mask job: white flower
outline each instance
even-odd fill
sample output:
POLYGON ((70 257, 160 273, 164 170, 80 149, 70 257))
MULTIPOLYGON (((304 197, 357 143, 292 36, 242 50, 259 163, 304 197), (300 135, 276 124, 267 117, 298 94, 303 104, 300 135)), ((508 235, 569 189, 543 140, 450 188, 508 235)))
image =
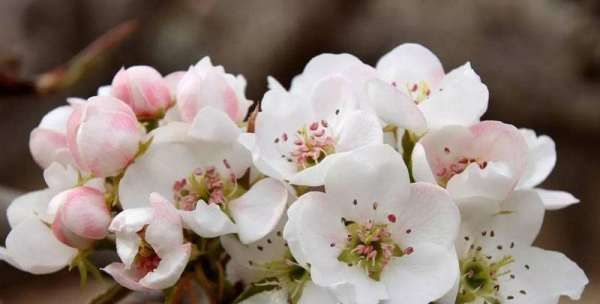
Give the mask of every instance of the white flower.
POLYGON ((219 109, 228 115, 230 119, 236 123, 240 123, 244 120, 251 102, 246 99, 245 95, 246 79, 241 75, 236 76, 226 73, 222 66, 213 66, 209 57, 205 57, 189 69, 178 82, 176 97, 177 106, 182 120, 186 122, 190 122, 196 118, 198 112, 205 107, 209 106, 219 109))
POLYGON ((69 152, 67 145, 66 135, 67 123, 69 117, 74 109, 69 105, 65 105, 56 108, 46 114, 42 119, 39 125, 31 133, 29 143, 29 147, 34 160, 44 169, 54 162, 59 162, 64 165, 70 165, 74 164, 73 158, 69 152))
POLYGON ((379 77, 399 90, 410 96, 413 101, 417 103, 426 120, 428 129, 436 129, 448 125, 461 125, 468 126, 477 122, 487 109, 489 93, 487 88, 481 81, 479 77, 472 69, 469 63, 457 68, 446 74, 438 58, 429 50, 418 44, 407 43, 397 47, 382 57, 378 62, 376 66, 379 77))
POLYGON ((154 130, 152 143, 147 151, 127 169, 120 183, 119 190, 120 202, 125 209, 145 206, 143 198, 154 191, 173 200, 183 219, 185 227, 204 237, 215 237, 230 233, 238 233, 243 242, 252 242, 263 237, 276 225, 284 211, 288 193, 283 183, 269 178, 258 181, 248 190, 237 182, 251 165, 251 157, 248 151, 236 141, 241 131, 224 112, 211 107, 203 107, 192 124, 174 122, 154 130))
POLYGON ((191 243, 186 243, 183 234, 183 229, 181 219, 175 208, 166 200, 154 192, 150 197, 150 207, 124 210, 113 219, 109 229, 116 234, 117 251, 122 263, 115 262, 102 269, 111 275, 118 283, 127 288, 140 291, 165 289, 174 285, 178 280, 188 263, 191 253, 191 243))
POLYGON ((580 268, 561 253, 539 249, 531 246, 541 227, 544 214, 544 206, 538 195, 533 190, 519 190, 511 193, 507 199, 498 204, 489 205, 495 210, 489 214, 463 212, 463 221, 459 238, 456 244, 460 260, 461 273, 455 290, 438 302, 442 304, 483 303, 547 304, 558 303, 560 296, 565 295, 575 300, 579 299, 588 279, 580 268))
POLYGON ((368 112, 357 110, 354 101, 343 96, 328 94, 325 89, 314 93, 309 99, 306 95, 289 93, 281 89, 274 89, 267 92, 262 101, 262 111, 257 115, 255 134, 244 134, 243 142, 253 154, 254 163, 259 170, 265 174, 297 185, 316 186, 322 185, 325 174, 334 160, 348 152, 364 146, 383 143, 382 129, 377 118, 368 112))
POLYGON ((412 155, 412 164, 413 174, 416 180, 434 183, 445 186, 455 200, 473 197, 482 197, 502 201, 516 186, 524 171, 527 157, 527 145, 519 132, 514 126, 495 121, 484 121, 468 127, 460 126, 449 126, 428 132, 416 145, 412 155))
POLYGON ((228 278, 233 284, 241 280, 250 291, 260 287, 263 291, 240 302, 244 304, 259 303, 289 303, 288 299, 292 303, 308 304, 315 303, 338 303, 332 293, 326 289, 315 285, 310 279, 306 264, 301 264, 292 257, 287 244, 283 237, 283 226, 286 221, 284 217, 273 231, 258 241, 248 244, 242 244, 235 236, 227 235, 221 237, 221 242, 227 253, 231 256, 231 260, 227 265, 228 278))
POLYGON ((458 273, 458 266, 453 247, 460 220, 459 213, 446 191, 437 186, 423 183, 410 184, 406 168, 401 156, 388 145, 372 145, 350 153, 336 161, 326 175, 324 192, 309 192, 298 199, 288 213, 290 219, 285 228, 284 234, 294 257, 300 262, 309 264, 311 277, 315 284, 330 288, 343 303, 379 303, 382 299, 388 303, 427 303, 439 298, 452 288, 458 273))
MULTIPOLYGON (((411 98, 406 94, 396 89, 390 84, 378 79, 376 70, 371 66, 364 64, 361 60, 350 54, 321 54, 310 60, 301 74, 294 78, 290 89, 291 93, 325 99, 347 99, 363 110, 376 114, 382 121, 384 125, 389 124, 405 129, 409 129, 421 134, 426 128, 425 118, 411 98)), ((280 84, 271 86, 281 88, 280 84)), ((269 79, 272 84, 275 80, 269 79)))
MULTIPOLYGON (((516 188, 523 189, 528 189, 536 187, 544 181, 551 172, 555 165, 556 161, 556 150, 554 141, 548 136, 544 135, 536 136, 535 131, 527 129, 521 129, 519 130, 527 142, 528 150, 527 161, 524 173, 519 182, 516 188)), ((539 188, 535 188, 542 199, 547 209, 551 210, 560 209, 579 202, 580 201, 571 194, 563 191, 548 190, 539 188)))
POLYGON ((76 255, 77 250, 63 243, 56 238, 49 224, 53 222, 47 211, 49 202, 58 193, 73 186, 77 183, 77 172, 71 167, 65 167, 58 163, 53 163, 44 172, 44 177, 49 188, 27 193, 15 199, 9 206, 7 210, 7 217, 11 230, 6 238, 5 247, 0 247, 0 260, 3 260, 21 270, 36 274, 42 274, 55 272, 67 266, 76 255))

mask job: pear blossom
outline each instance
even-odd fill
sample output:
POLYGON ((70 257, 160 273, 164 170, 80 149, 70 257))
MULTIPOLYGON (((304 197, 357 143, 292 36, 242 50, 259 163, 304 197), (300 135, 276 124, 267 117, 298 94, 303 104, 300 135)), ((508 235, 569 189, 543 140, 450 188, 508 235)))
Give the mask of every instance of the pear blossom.
POLYGON ((48 188, 27 193, 16 198, 9 206, 7 210, 7 218, 11 229, 6 239, 5 247, 0 247, 0 260, 3 260, 21 270, 36 274, 43 274, 55 272, 67 266, 76 255, 78 250, 63 243, 54 235, 51 227, 52 221, 51 217, 48 213, 48 206, 53 197, 60 192, 73 186, 77 183, 77 173, 72 167, 63 165, 56 162, 44 170, 44 175, 48 188))
POLYGON ((263 291, 245 299, 240 302, 244 304, 261 303, 296 303, 304 304, 317 303, 339 303, 332 292, 316 285, 310 279, 307 265, 299 263, 291 254, 283 235, 283 228, 286 221, 285 216, 274 230, 258 241, 245 245, 232 235, 221 236, 221 242, 227 253, 231 256, 231 260, 227 265, 227 272, 230 283, 243 282, 249 291, 255 288, 261 288, 263 291))
POLYGON ((108 227, 111 220, 112 219, 105 200, 104 192, 89 186, 81 186, 64 191, 53 197, 49 204, 47 212, 52 219, 52 230, 56 238, 62 242, 72 247, 82 249, 86 249, 96 240, 100 240, 105 238, 108 232, 108 227))
POLYGON ((539 196, 533 190, 518 190, 511 193, 508 198, 498 204, 494 204, 495 212, 488 215, 478 213, 464 214, 459 237, 455 243, 459 255, 461 272, 455 289, 440 300, 439 304, 488 303, 538 303, 542 304, 557 303, 562 295, 578 300, 588 280, 582 270, 573 262, 561 253, 540 249, 531 245, 540 231, 544 214, 544 205, 539 196))
POLYGON ((142 198, 154 191, 173 200, 182 217, 185 228, 192 230, 200 236, 210 238, 236 232, 244 243, 256 241, 271 231, 278 222, 284 211, 288 195, 287 189, 282 182, 269 178, 262 179, 256 182, 248 189, 241 185, 238 181, 251 166, 251 155, 237 140, 241 131, 223 112, 212 107, 204 107, 199 113, 196 120, 192 123, 173 122, 155 130, 150 134, 153 138, 150 148, 127 169, 120 183, 119 190, 120 202, 125 209, 144 206, 142 198))
POLYGON ((261 103, 262 111, 256 116, 255 134, 243 134, 240 140, 252 153, 255 166, 265 174, 278 179, 286 180, 295 185, 318 186, 323 184, 325 173, 335 160, 348 152, 367 145, 379 144, 383 142, 383 132, 377 117, 370 113, 356 108, 354 103, 340 96, 330 95, 326 92, 316 93, 309 99, 304 95, 299 95, 279 89, 273 89, 266 93, 261 103))
POLYGON ((121 100, 131 107, 139 119, 150 119, 163 116, 167 109, 171 107, 174 103, 168 84, 161 74, 153 68, 149 66, 133 66, 126 69, 122 68, 114 77, 112 81, 110 95, 115 97, 121 100))
POLYGON ((308 192, 292 204, 298 208, 295 212, 288 212, 289 220, 285 233, 293 255, 310 265, 310 275, 316 285, 333 289, 334 293, 346 303, 348 298, 355 303, 427 303, 439 298, 451 289, 458 274, 458 266, 453 247, 460 220, 459 213, 446 191, 437 186, 423 183, 410 184, 407 171, 401 156, 388 145, 373 145, 354 151, 336 161, 327 173, 325 183, 325 192, 308 192))
POLYGON ((67 132, 67 121, 73 110, 70 105, 65 105, 56 108, 47 113, 42 119, 39 125, 31 133, 29 143, 30 152, 38 165, 45 169, 54 162, 59 162, 66 165, 75 163, 74 162, 67 146, 66 134, 67 132))
POLYGON ((428 132, 417 144, 412 155, 412 162, 413 174, 416 180, 439 184, 447 189, 454 199, 458 200, 471 197, 485 197, 502 201, 516 186, 524 172, 527 158, 527 144, 519 132, 514 126, 495 121, 484 121, 468 127, 455 125, 428 132))
MULTIPOLYGON (((384 126, 389 124, 400 128, 413 130, 419 134, 425 131, 426 123, 423 115, 410 97, 379 78, 376 70, 351 54, 322 54, 315 57, 308 62, 302 73, 293 79, 290 89, 291 93, 324 98, 345 99, 361 109, 376 114, 384 126)), ((270 83, 275 87, 283 87, 275 83, 274 79, 270 79, 270 83)))
POLYGON ((542 199, 547 209, 551 210, 560 209, 579 202, 579 200, 569 193, 564 191, 548 190, 536 187, 548 177, 556 163, 556 150, 554 141, 549 136, 545 135, 537 136, 534 130, 526 129, 519 129, 524 138, 528 147, 527 160, 523 175, 519 181, 517 188, 522 189, 530 189, 535 187, 535 189, 542 199))
POLYGON ((190 67, 189 69, 178 82, 176 96, 178 109, 182 120, 186 122, 192 122, 196 117, 199 111, 205 107, 210 106, 223 111, 235 123, 241 123, 246 116, 250 103, 245 96, 246 79, 241 75, 235 76, 226 72, 222 66, 214 66, 209 57, 205 57, 196 64, 190 67))
POLYGON ((469 62, 455 69, 446 74, 440 61, 431 51, 421 45, 412 43, 407 43, 399 46, 380 58, 376 66, 378 77, 410 97, 417 104, 425 119, 428 129, 436 129, 449 125, 459 125, 468 126, 479 121, 487 109, 489 94, 487 87, 481 82, 480 78, 474 71, 469 62))
POLYGON ((174 285, 182 274, 189 260, 191 253, 191 244, 184 239, 182 222, 180 217, 173 205, 158 194, 154 193, 150 195, 150 207, 127 209, 117 215, 111 223, 109 229, 116 234, 117 252, 122 262, 114 262, 102 269, 111 275, 120 285, 133 290, 144 291, 165 289, 174 285))
POLYGON ((145 133, 131 108, 121 101, 113 97, 103 96, 97 96, 89 99, 85 102, 75 103, 73 111, 68 120, 67 129, 67 146, 77 165, 80 170, 91 173, 94 177, 105 177, 118 175, 128 165, 132 162, 144 137, 145 133))

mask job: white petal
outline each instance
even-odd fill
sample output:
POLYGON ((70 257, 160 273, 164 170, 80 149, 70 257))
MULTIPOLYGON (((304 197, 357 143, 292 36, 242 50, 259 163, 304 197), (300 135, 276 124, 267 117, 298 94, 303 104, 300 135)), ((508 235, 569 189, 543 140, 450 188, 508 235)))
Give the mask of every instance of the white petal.
POLYGON ((294 185, 315 186, 319 186, 323 185, 325 177, 329 169, 335 162, 337 160, 342 157, 346 153, 334 153, 336 154, 331 154, 326 157, 318 164, 302 170, 288 178, 289 183, 294 185))
POLYGON ((181 219, 177 211, 173 205, 158 194, 153 192, 150 197, 150 201, 153 210, 152 219, 145 230, 145 239, 157 253, 160 257, 165 252, 169 252, 174 248, 184 242, 181 219))
POLYGON ((58 192, 51 189, 46 189, 27 193, 16 198, 7 208, 6 213, 9 225, 14 228, 20 223, 28 219, 35 219, 40 218, 43 220, 48 220, 47 211, 48 205, 52 197, 58 192))
POLYGON ((337 152, 344 152, 349 151, 368 145, 383 143, 383 132, 380 123, 374 115, 365 111, 353 111, 342 115, 342 119, 339 125, 337 126, 336 135, 337 143, 335 148, 337 152))
POLYGON ((479 197, 499 201, 504 200, 512 190, 514 186, 514 176, 508 167, 504 163, 488 162, 486 168, 482 169, 475 163, 469 165, 463 172, 452 177, 446 187, 451 195, 459 204, 461 200, 479 197))
POLYGON ((311 267, 311 276, 316 285, 326 286, 332 290, 336 297, 344 302, 352 303, 377 304, 381 301, 389 298, 388 291, 384 283, 380 281, 373 280, 367 276, 363 269, 357 266, 349 267, 343 263, 339 263, 335 265, 315 267, 311 267))
POLYGON ((116 249, 120 259, 124 263, 126 268, 129 269, 135 260, 138 253, 141 242, 140 236, 136 233, 124 233, 116 232, 116 249))
POLYGON ((379 118, 388 123, 397 127, 410 130, 418 134, 422 134, 427 128, 425 118, 417 106, 410 97, 392 86, 380 80, 373 80, 367 84, 369 103, 375 111, 379 118))
POLYGON ((231 143, 237 140, 238 137, 241 132, 235 123, 226 113, 210 106, 206 106, 199 110, 191 126, 189 133, 192 136, 198 139, 211 142, 224 143, 231 143))
POLYGON ((421 81, 426 81, 431 87, 436 87, 444 75, 444 71, 441 63, 437 57, 429 50, 421 45, 413 43, 405 43, 397 47, 380 58, 376 66, 378 74, 384 79, 389 82, 395 82, 399 85, 404 85, 421 81))
POLYGON ((144 228, 148 224, 149 224, 153 216, 153 212, 151 208, 147 207, 148 208, 136 208, 124 210, 122 211, 114 217, 108 229, 113 232, 136 233, 144 228))
POLYGON ((571 194, 563 191, 549 190, 537 188, 535 190, 541 198, 547 210, 554 210, 561 209, 580 202, 578 199, 571 194))
POLYGON ((429 128, 434 129, 449 125, 459 125, 468 126, 479 121, 480 117, 487 111, 489 93, 487 88, 481 81, 479 77, 472 69, 469 63, 468 63, 448 73, 443 79, 438 89, 433 91, 427 100, 422 102, 419 106, 425 117, 429 128))
POLYGON ((114 262, 101 269, 110 275, 120 285, 131 290, 146 292, 151 290, 142 285, 138 282, 139 278, 137 274, 132 271, 126 269, 126 267, 124 264, 114 262))
POLYGON ((284 212, 288 198, 288 192, 283 183, 271 178, 266 178, 253 185, 244 195, 228 203, 228 207, 232 217, 238 227, 238 234, 242 242, 246 244, 254 242, 262 238, 270 232, 276 226, 284 212))
POLYGON ((305 284, 305 285, 302 291, 302 294, 298 303, 301 304, 311 304, 318 303, 329 304, 333 304, 340 303, 332 293, 327 289, 319 286, 310 281, 305 284))
POLYGON ((533 247, 529 247, 517 252, 513 256, 516 261, 509 265, 507 269, 517 278, 513 280, 507 280, 501 283, 500 293, 503 297, 514 296, 513 302, 519 304, 535 304, 558 303, 560 296, 564 295, 569 297, 574 300, 579 300, 584 289, 589 281, 582 269, 560 252, 548 251, 533 247), (522 289, 526 294, 520 293, 522 289))
MULTIPOLYGON (((461 207, 463 217, 462 230, 456 246, 459 252, 466 252, 471 243, 482 247, 486 254, 495 257, 502 257, 515 247, 527 247, 531 245, 536 238, 541 228, 545 210, 542 202, 533 190, 522 190, 513 192, 505 201, 500 203, 492 213, 484 211, 482 212, 480 208, 469 208, 461 207), (498 250, 498 246, 504 247, 498 250)), ((474 207, 479 202, 473 202, 474 207)))
POLYGON ((262 292, 247 299, 239 303, 241 304, 287 304, 288 302, 287 291, 283 289, 274 290, 262 292))
POLYGON ((56 162, 53 162, 50 166, 45 169, 43 175, 46 183, 48 187, 59 191, 68 189, 76 185, 78 180, 78 173, 73 167, 56 162))
POLYGON ((384 270, 382 274, 382 282, 386 285, 390 298, 390 303, 428 303, 438 299, 448 292, 453 286, 459 274, 458 261, 453 249, 448 247, 424 244, 414 248, 415 251, 412 254, 393 259, 390 263, 384 270))
POLYGON ((424 147, 418 141, 414 146, 411 158, 412 163, 412 172, 413 176, 416 181, 426 182, 434 184, 438 184, 429 165, 424 147))
POLYGON ((343 216, 350 220, 364 221, 370 219, 387 221, 388 210, 394 210, 393 206, 406 200, 410 194, 408 173, 401 155, 387 145, 370 145, 346 154, 332 165, 325 178, 325 189, 332 205, 328 208, 338 210, 339 216, 343 216))
POLYGON ((165 289, 174 285, 180 278, 188 263, 191 252, 191 244, 189 243, 172 247, 166 254, 159 255, 161 260, 157 268, 153 271, 149 273, 140 280, 140 284, 151 289, 165 289))
POLYGON ((231 220, 220 208, 217 204, 207 204, 201 200, 197 202, 195 210, 191 211, 180 210, 179 212, 185 227, 193 231, 202 237, 211 238, 231 233, 237 232, 237 227, 231 220))
POLYGON ((520 131, 528 145, 528 153, 526 167, 519 183, 519 188, 531 188, 537 186, 546 179, 554 167, 556 162, 556 150, 554 141, 549 136, 543 135, 537 136, 533 130, 525 129, 520 129, 520 131))
POLYGON ((387 211, 394 215, 395 219, 394 223, 387 222, 390 226, 392 237, 400 246, 417 248, 421 243, 429 243, 441 246, 451 247, 454 243, 459 229, 460 221, 460 214, 458 209, 446 191, 437 185, 425 183, 415 183, 410 185, 410 196, 406 202, 399 202, 387 211))
POLYGON ((315 116, 315 121, 324 120, 330 121, 336 117, 336 111, 341 111, 341 109, 358 109, 358 102, 355 96, 350 82, 344 78, 338 75, 328 77, 319 81, 312 92, 310 100, 315 116))
POLYGON ((55 272, 63 268, 68 265, 77 253, 76 249, 66 246, 55 238, 50 228, 37 219, 29 218, 21 222, 10 231, 6 239, 6 248, 0 248, 0 259, 8 262, 12 265, 22 270, 35 274, 43 274, 55 272))
POLYGON ((345 226, 342 224, 341 217, 336 211, 334 206, 330 206, 334 202, 327 199, 327 195, 320 192, 310 192, 297 199, 293 204, 303 204, 301 211, 295 214, 287 214, 290 216, 299 216, 297 224, 304 229, 296 230, 298 240, 302 247, 302 251, 306 259, 313 267, 316 266, 336 266, 341 263, 337 259, 343 248, 346 243, 347 233, 345 226))

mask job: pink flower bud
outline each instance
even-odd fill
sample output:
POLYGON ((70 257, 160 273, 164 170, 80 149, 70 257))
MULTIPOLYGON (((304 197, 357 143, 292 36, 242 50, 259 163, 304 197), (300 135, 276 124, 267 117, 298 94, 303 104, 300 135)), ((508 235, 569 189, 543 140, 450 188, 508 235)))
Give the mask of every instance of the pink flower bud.
POLYGON ((104 194, 100 191, 91 187, 83 186, 61 192, 50 201, 48 209, 48 214, 55 216, 52 225, 52 230, 57 239, 69 246, 76 248, 85 249, 95 240, 99 240, 105 238, 108 232, 108 227, 111 221, 111 216, 106 204, 104 194))
POLYGON ((148 66, 133 66, 127 69, 121 69, 115 76, 112 82, 111 89, 111 95, 120 99, 130 106, 139 118, 155 118, 165 113, 174 103, 167 83, 163 78, 160 73, 153 68, 148 66))
POLYGON ((67 129, 67 146, 80 170, 89 172, 96 177, 116 176, 128 165, 132 162, 138 150, 140 142, 144 135, 143 127, 139 124, 133 111, 123 102, 113 97, 105 96, 98 96, 90 98, 87 102, 74 105, 74 109, 68 120, 67 129))
POLYGON ((73 164, 73 160, 67 147, 66 140, 66 127, 68 118, 73 110, 71 106, 66 105, 54 109, 45 115, 39 125, 31 132, 29 144, 31 153, 34 159, 41 167, 46 168, 53 162, 58 162, 64 165, 73 164))
POLYGON ((232 121, 239 123, 243 121, 248 110, 250 103, 244 96, 246 82, 242 75, 236 76, 226 73, 222 66, 213 66, 209 58, 205 57, 199 62, 188 70, 179 82, 177 89, 177 104, 182 120, 186 122, 193 121, 197 113, 203 108, 209 106, 220 110, 228 114, 232 121))

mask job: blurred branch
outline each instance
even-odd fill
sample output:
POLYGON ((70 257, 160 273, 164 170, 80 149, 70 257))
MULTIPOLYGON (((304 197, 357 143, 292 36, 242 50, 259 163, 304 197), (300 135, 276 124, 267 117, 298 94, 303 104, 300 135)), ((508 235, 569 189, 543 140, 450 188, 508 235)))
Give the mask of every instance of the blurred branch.
POLYGON ((103 55, 120 44, 131 34, 138 28, 138 22, 134 19, 120 24, 99 37, 66 63, 41 74, 31 79, 27 79, 21 78, 18 74, 18 70, 19 62, 12 58, 0 60, 0 96, 8 95, 46 94, 62 90, 71 86, 81 79, 90 71, 103 55))

